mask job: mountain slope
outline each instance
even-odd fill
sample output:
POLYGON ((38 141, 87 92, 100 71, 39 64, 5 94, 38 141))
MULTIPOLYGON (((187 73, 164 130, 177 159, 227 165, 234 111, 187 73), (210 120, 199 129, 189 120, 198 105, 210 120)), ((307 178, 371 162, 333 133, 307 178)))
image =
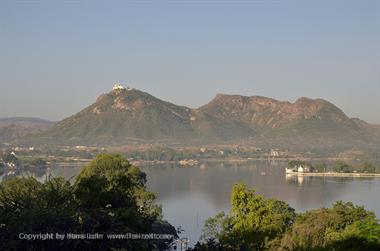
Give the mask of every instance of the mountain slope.
POLYGON ((54 122, 44 120, 37 118, 15 117, 9 118, 0 118, 0 141, 4 142, 14 140, 24 136, 30 134, 38 133, 50 129, 54 124, 54 122))
POLYGON ((246 97, 248 96, 218 94, 212 101, 199 109, 205 113, 212 115, 220 119, 233 121, 233 122, 252 129, 258 133, 255 141, 261 145, 300 148, 316 148, 357 146, 361 147, 372 146, 379 142, 377 130, 363 121, 362 120, 360 125, 357 121, 346 116, 341 110, 331 103, 322 99, 299 98, 295 103, 278 101, 273 99, 258 96, 246 97))
POLYGON ((124 142, 128 140, 167 141, 194 141, 199 140, 205 137, 211 139, 228 139, 228 131, 241 129, 244 133, 244 128, 235 128, 234 124, 225 123, 221 124, 216 122, 214 118, 196 110, 182 106, 178 106, 168 102, 158 99, 147 93, 134 89, 117 89, 109 93, 101 95, 96 102, 78 113, 60 122, 53 129, 41 135, 46 139, 54 139, 58 141, 64 141, 94 143, 111 143, 124 142))
POLYGON ((166 102, 160 104, 159 100, 148 94, 135 90, 127 91, 126 89, 105 94, 99 97, 96 102, 73 116, 66 119, 57 124, 48 134, 54 137, 75 138, 88 138, 99 137, 110 138, 115 137, 150 138, 154 135, 158 138, 169 137, 184 137, 190 129, 188 119, 190 111, 183 107, 178 107, 166 102), (171 120, 171 124, 165 123, 171 120))
POLYGON ((276 147, 306 149, 325 148, 376 147, 380 145, 380 131, 378 127, 370 125, 363 121, 347 117, 339 108, 325 100, 319 99, 300 98, 294 103, 286 102, 259 96, 247 96, 219 94, 207 104, 196 109, 176 105, 159 99, 147 93, 134 89, 125 89, 121 88, 102 95, 91 105, 74 115, 58 123, 51 129, 32 138, 49 143, 119 145, 134 141, 149 143, 183 143, 190 144, 194 143, 243 142, 265 147, 276 147))
POLYGON ((308 119, 315 118, 321 120, 326 120, 333 121, 342 125, 347 125, 355 127, 355 123, 350 120, 341 110, 332 104, 324 100, 320 99, 299 98, 295 103, 285 102, 259 96, 246 97, 248 96, 218 94, 211 102, 199 109, 207 114, 211 114, 217 118, 233 120, 234 121, 259 130, 280 128, 293 122, 302 119, 308 119))

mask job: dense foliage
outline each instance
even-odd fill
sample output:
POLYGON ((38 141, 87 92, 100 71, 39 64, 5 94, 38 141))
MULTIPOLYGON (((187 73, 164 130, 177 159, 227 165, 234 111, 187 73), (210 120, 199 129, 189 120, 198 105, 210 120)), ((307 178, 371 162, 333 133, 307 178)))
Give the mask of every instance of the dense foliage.
POLYGON ((163 228, 165 233, 175 235, 175 229, 161 220, 161 208, 154 203, 155 195, 147 190, 145 186, 146 180, 145 175, 138 168, 131 165, 127 160, 116 154, 101 154, 87 166, 81 172, 76 178, 74 184, 62 178, 49 178, 43 184, 32 178, 14 178, 3 181, 0 185, 0 250, 87 250, 91 249, 100 250, 120 249, 135 250, 149 250, 166 247, 169 241, 145 240, 115 240, 107 239, 106 234, 144 233, 162 233, 163 228), (33 234, 44 233, 52 233, 105 234, 103 239, 66 240, 62 241, 58 240, 35 241, 19 239, 21 233, 33 234))
POLYGON ((306 250, 333 250, 337 251, 356 250, 380 250, 380 225, 372 212, 367 211, 362 207, 356 206, 349 202, 345 203, 340 201, 334 204, 332 208, 321 208, 296 215, 291 207, 284 202, 265 198, 256 194, 254 190, 249 189, 243 184, 238 184, 233 187, 231 200, 232 206, 231 210, 226 214, 222 212, 206 221, 202 241, 195 246, 192 250, 306 250))
POLYGON ((277 238, 283 234, 292 224, 296 216, 294 210, 284 202, 272 199, 268 199, 256 194, 254 190, 247 189, 244 184, 238 184, 233 187, 231 200, 232 208, 228 214, 220 213, 216 217, 208 219, 205 224, 203 239, 206 240, 215 239, 222 248, 228 250, 262 250, 271 247, 276 242, 277 238))
POLYGON ((285 235, 281 241, 281 250, 366 250, 370 251, 380 250, 380 224, 378 224, 373 213, 366 211, 363 207, 355 206, 350 202, 344 203, 339 201, 330 208, 323 208, 310 211, 299 215, 291 229, 285 235))

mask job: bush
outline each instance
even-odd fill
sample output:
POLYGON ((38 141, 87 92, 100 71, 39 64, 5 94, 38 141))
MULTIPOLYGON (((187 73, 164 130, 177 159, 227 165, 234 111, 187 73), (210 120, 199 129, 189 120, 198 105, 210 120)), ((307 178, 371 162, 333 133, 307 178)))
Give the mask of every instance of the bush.
POLYGON ((202 238, 192 250, 197 251, 220 250, 281 250, 340 251, 355 250, 373 251, 380 250, 380 225, 377 221, 373 212, 367 211, 362 207, 354 205, 350 202, 336 202, 332 208, 320 208, 296 215, 291 207, 285 203, 277 200, 267 199, 256 194, 252 189, 248 189, 242 184, 238 184, 233 187, 231 203, 232 208, 228 214, 220 213, 206 221, 202 238))

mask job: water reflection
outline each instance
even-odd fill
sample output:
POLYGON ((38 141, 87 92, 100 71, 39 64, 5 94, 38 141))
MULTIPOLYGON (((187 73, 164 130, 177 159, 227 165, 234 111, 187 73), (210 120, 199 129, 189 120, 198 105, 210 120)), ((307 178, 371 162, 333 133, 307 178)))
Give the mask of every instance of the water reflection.
POLYGON ((290 177, 285 175, 285 168, 287 163, 276 162, 274 166, 269 162, 253 162, 249 163, 211 163, 190 167, 179 167, 174 165, 147 166, 142 168, 147 174, 149 188, 158 194, 159 201, 163 206, 165 216, 170 222, 183 227, 192 242, 198 240, 202 227, 199 223, 220 211, 229 209, 231 188, 236 182, 244 182, 249 186, 255 188, 258 193, 270 198, 276 198, 287 202, 299 212, 319 207, 328 207, 337 200, 352 201, 356 204, 363 205, 368 209, 374 211, 380 217, 380 202, 377 198, 380 191, 380 179, 361 179, 347 178, 295 176, 290 177))
POLYGON ((312 177, 308 176, 301 176, 289 174, 285 174, 285 178, 288 183, 290 184, 294 184, 300 186, 310 184, 311 180, 312 177))

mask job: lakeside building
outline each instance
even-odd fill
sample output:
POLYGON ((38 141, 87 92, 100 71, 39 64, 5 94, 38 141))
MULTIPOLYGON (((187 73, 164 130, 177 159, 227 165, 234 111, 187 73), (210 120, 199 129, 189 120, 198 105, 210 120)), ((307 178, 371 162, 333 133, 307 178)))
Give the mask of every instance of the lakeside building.
POLYGON ((295 166, 292 168, 286 168, 286 173, 296 173, 294 172, 301 173, 308 173, 310 172, 310 168, 308 166, 298 165, 300 166, 295 166))
POLYGON ((310 172, 310 168, 309 167, 300 165, 297 170, 297 172, 303 173, 307 173, 310 172))
POLYGON ((289 154, 288 150, 272 149, 270 149, 270 151, 268 155, 268 157, 274 158, 287 156, 289 154))

